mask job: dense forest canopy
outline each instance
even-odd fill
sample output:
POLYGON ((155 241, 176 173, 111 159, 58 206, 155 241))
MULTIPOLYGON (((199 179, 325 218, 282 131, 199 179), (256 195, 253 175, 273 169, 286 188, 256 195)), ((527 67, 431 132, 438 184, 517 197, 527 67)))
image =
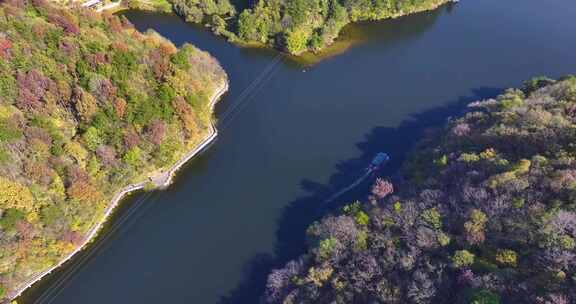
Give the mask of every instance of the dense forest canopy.
POLYGON ((523 90, 509 89, 496 98, 473 103, 463 117, 451 120, 443 133, 426 139, 406 164, 401 178, 393 184, 389 180, 377 179, 367 200, 347 205, 337 214, 329 215, 308 228, 309 249, 306 254, 269 274, 264 301, 268 303, 490 303, 510 303, 561 304, 576 303, 576 146, 576 77, 567 77, 558 81, 542 78, 529 80, 523 90))
POLYGON ((233 17, 236 13, 234 6, 227 0, 170 0, 172 4, 174 11, 178 14, 185 17, 186 21, 197 23, 208 23, 216 25, 220 22, 225 22, 223 18, 233 17))
POLYGON ((139 182, 148 174, 169 165, 207 135, 211 116, 207 99, 226 81, 226 75, 214 58, 190 45, 185 45, 179 49, 156 33, 140 33, 124 18, 78 9, 59 9, 42 0, 12 0, 0 4, 0 299, 36 274, 52 266, 84 240, 86 232, 98 221, 114 193, 135 180, 139 182))
POLYGON ((395 17, 434 8, 447 1, 445 0, 378 0, 374 1, 356 0, 290 0, 286 1, 272 0, 259 0, 254 8, 245 11, 240 14, 238 22, 238 34, 241 40, 254 41, 277 46, 292 54, 299 54, 305 51, 318 51, 331 44, 345 25, 351 22, 366 20, 377 20, 395 17))
POLYGON ((287 52, 298 55, 306 51, 319 51, 332 43, 345 25, 351 22, 392 18, 435 8, 449 0, 378 0, 372 1, 356 0, 258 0, 252 7, 237 14, 228 0, 169 0, 177 13, 184 16, 187 21, 206 23, 211 26, 215 32, 227 36, 230 40, 242 43, 255 43, 275 47, 287 52))

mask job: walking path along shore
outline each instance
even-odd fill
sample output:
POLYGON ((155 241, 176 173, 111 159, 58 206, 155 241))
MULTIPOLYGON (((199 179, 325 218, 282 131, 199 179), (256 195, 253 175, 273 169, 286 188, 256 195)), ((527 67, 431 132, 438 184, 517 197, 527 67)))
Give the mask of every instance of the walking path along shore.
MULTIPOLYGON (((48 269, 36 275, 23 284, 8 296, 9 301, 13 300, 19 296, 27 289, 58 268, 75 256, 79 252, 85 248, 97 235, 100 230, 107 221, 124 196, 134 191, 142 189, 150 182, 154 183, 156 187, 168 187, 172 182, 174 174, 185 164, 191 159, 198 155, 217 138, 218 132, 213 120, 211 121, 209 134, 195 147, 184 155, 173 165, 167 170, 157 175, 147 177, 145 180, 138 183, 128 185, 114 195, 110 203, 106 208, 104 214, 100 220, 89 230, 81 244, 73 251, 67 255, 56 264, 48 269)), ((209 107, 211 112, 213 112, 216 102, 228 91, 229 85, 227 78, 222 85, 214 92, 210 100, 209 107)))

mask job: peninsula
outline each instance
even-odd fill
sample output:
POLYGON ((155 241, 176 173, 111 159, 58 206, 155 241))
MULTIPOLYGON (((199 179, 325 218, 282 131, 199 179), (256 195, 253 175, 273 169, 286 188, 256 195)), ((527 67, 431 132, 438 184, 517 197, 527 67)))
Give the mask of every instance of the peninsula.
POLYGON ((496 98, 471 103, 463 117, 451 120, 445 130, 424 140, 404 167, 402 177, 393 182, 388 179, 377 179, 367 199, 347 205, 337 212, 310 226, 308 230, 309 249, 308 253, 269 274, 264 303, 492 303, 575 303, 576 299, 576 204, 576 160, 574 153, 576 110, 576 77, 570 76, 557 81, 545 78, 536 78, 526 82, 524 89, 508 89, 496 98))
MULTIPOLYGON (((247 8, 236 7, 230 0, 123 0, 121 6, 129 8, 165 12, 173 11, 189 22, 203 25, 209 28, 216 34, 227 38, 230 42, 249 47, 269 47, 297 56, 307 53, 323 54, 325 50, 335 42, 343 28, 347 25, 354 22, 382 20, 399 17, 435 9, 444 4, 458 1, 452 0, 380 0, 376 1, 354 0, 289 0, 285 1, 271 0, 258 0, 254 2, 247 8)), ((103 6, 116 8, 115 2, 103 6)), ((331 49, 331 53, 338 53, 331 49)))
POLYGON ((0 298, 11 299, 82 249, 97 233, 99 229, 125 194, 146 187, 166 186, 176 170, 210 143, 217 134, 212 122, 212 106, 228 88, 227 76, 214 58, 188 44, 178 48, 154 32, 139 33, 126 19, 81 8, 63 9, 43 1, 24 2, 15 0, 0 4, 0 191, 0 241, 0 298))

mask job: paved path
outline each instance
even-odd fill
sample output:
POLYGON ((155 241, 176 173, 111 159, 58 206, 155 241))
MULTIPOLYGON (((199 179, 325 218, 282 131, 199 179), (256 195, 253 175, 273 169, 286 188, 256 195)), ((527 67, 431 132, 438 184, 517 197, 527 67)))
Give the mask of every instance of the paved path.
POLYGON ((121 1, 116 1, 118 2, 112 2, 108 4, 97 9, 96 8, 96 12, 103 12, 101 11, 112 9, 118 7, 121 3, 121 1))

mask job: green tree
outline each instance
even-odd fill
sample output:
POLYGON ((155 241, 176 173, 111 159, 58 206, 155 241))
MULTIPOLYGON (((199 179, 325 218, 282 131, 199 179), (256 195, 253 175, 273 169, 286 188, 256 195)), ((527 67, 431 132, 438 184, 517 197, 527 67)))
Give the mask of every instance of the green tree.
POLYGON ((337 247, 339 243, 337 239, 333 237, 329 237, 329 238, 324 239, 319 242, 318 251, 318 257, 323 260, 325 260, 329 258, 336 247, 337 247))
POLYGON ((469 302, 471 304, 500 304, 501 302, 500 296, 497 294, 485 289, 481 289, 474 292, 471 296, 469 302))
POLYGON ((496 261, 502 265, 507 266, 516 267, 517 265, 517 255, 515 251, 509 249, 506 249, 502 250, 498 250, 497 254, 496 255, 496 261))
POLYGON ((238 24, 238 34, 241 39, 247 41, 256 41, 262 43, 267 43, 270 32, 270 17, 265 14, 256 15, 258 14, 252 14, 252 10, 245 10, 240 14, 238 24))
POLYGON ((104 143, 103 142, 100 136, 100 132, 94 127, 90 127, 83 133, 82 138, 87 147, 92 151, 95 151, 97 147, 104 143))
POLYGON ((286 48, 288 52, 298 55, 305 51, 307 48, 309 34, 306 30, 302 29, 296 29, 286 33, 286 48))
POLYGON ((8 126, 6 122, 4 121, 0 121, 0 143, 4 142, 8 142, 14 140, 22 138, 22 134, 21 130, 8 126))
POLYGON ((436 208, 429 208, 431 209, 424 210, 421 215, 422 219, 426 223, 431 227, 438 230, 442 228, 442 218, 440 214, 437 210, 436 208))
POLYGON ((363 211, 360 211, 356 213, 354 217, 357 224, 365 226, 369 224, 370 219, 368 215, 363 211))
POLYGON ((141 164, 142 158, 142 151, 139 147, 135 146, 127 151, 122 158, 123 161, 127 164, 133 167, 137 167, 141 164))
POLYGON ((457 268, 461 268, 469 266, 473 264, 474 263, 475 255, 466 250, 459 250, 457 251, 456 251, 452 258, 453 265, 457 268))

